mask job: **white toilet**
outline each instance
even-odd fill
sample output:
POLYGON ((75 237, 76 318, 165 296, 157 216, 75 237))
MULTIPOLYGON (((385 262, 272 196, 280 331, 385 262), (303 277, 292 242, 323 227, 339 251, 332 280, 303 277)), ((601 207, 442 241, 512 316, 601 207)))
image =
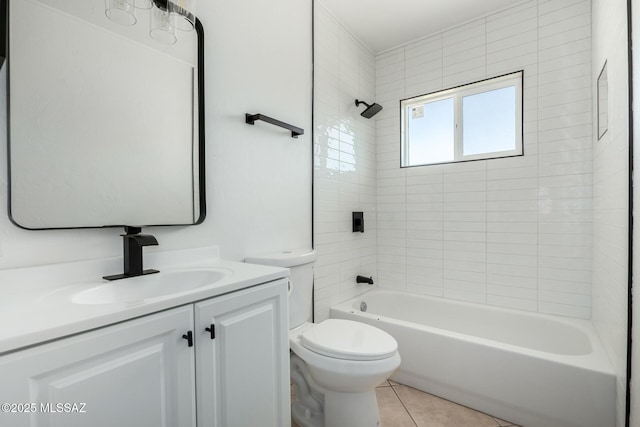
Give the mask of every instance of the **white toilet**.
POLYGON ((387 379, 401 363, 395 339, 382 330, 366 324, 347 320, 329 319, 317 324, 312 324, 313 265, 317 254, 312 250, 297 250, 246 258, 245 262, 291 268, 289 298, 290 309, 289 338, 291 352, 291 378, 295 388, 295 399, 292 404, 292 419, 302 427, 378 427, 380 423, 375 388, 387 379))

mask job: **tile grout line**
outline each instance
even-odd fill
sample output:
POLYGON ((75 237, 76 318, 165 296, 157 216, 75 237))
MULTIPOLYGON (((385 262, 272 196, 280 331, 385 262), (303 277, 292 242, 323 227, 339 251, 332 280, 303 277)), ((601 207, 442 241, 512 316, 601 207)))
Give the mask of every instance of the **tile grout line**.
POLYGON ((413 417, 411 413, 406 406, 402 399, 398 394, 395 389, 395 386, 389 383, 391 388, 405 410, 409 416, 415 426, 418 427, 417 423, 413 417))

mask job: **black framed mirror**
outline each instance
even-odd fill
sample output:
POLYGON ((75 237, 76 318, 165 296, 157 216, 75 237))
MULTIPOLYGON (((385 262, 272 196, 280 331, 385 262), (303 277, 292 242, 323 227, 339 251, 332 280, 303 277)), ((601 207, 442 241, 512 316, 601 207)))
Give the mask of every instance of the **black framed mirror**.
POLYGON ((6 31, 3 35, 7 61, 7 111, 9 190, 9 216, 16 226, 31 230, 50 229, 137 226, 193 225, 203 222, 206 214, 205 183, 204 84, 204 36, 202 24, 197 20, 195 31, 175 31, 175 44, 162 44, 150 36, 152 10, 135 9, 135 25, 122 25, 107 18, 104 0, 0 0, 6 31))

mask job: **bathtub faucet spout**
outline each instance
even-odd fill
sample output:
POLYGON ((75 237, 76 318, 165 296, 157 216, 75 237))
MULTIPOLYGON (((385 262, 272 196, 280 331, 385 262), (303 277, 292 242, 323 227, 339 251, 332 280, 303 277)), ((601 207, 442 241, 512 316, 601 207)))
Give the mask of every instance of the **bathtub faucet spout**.
POLYGON ((372 277, 367 277, 359 275, 358 275, 356 279, 356 282, 359 283, 367 283, 371 285, 375 284, 374 283, 372 277))

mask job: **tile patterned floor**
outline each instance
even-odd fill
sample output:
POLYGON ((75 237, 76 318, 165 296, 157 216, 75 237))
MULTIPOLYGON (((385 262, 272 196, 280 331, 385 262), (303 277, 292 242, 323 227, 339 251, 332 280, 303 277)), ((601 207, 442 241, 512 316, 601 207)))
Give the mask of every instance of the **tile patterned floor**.
POLYGON ((377 398, 379 407, 382 427, 511 427, 519 427, 514 424, 491 416, 424 392, 392 381, 389 381, 376 389, 377 398))
MULTIPOLYGON (((514 424, 491 416, 424 392, 392 381, 388 381, 376 389, 377 398, 381 417, 381 427, 519 427, 514 424)), ((293 421, 291 427, 298 427, 293 421)))

